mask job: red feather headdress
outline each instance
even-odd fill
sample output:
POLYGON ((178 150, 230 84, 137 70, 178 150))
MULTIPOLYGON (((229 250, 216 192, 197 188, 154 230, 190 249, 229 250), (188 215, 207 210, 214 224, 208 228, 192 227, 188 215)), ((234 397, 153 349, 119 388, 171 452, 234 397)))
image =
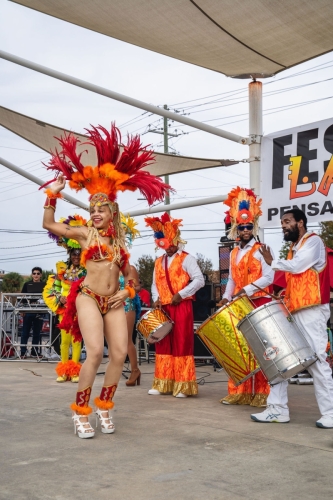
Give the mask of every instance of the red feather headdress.
POLYGON ((146 226, 150 227, 154 230, 154 235, 156 246, 165 250, 172 245, 176 245, 180 244, 184 245, 188 242, 182 240, 180 231, 179 227, 182 226, 182 219, 175 219, 169 216, 169 215, 166 211, 160 218, 156 217, 149 217, 145 218, 146 226))
MULTIPOLYGON (((105 194, 110 202, 115 202, 118 191, 134 191, 138 188, 150 205, 156 201, 162 201, 167 193, 172 190, 170 186, 166 184, 159 178, 142 169, 154 161, 154 152, 142 146, 139 136, 129 137, 122 153, 120 152, 121 134, 118 128, 112 123, 110 132, 101 126, 86 129, 89 140, 82 144, 89 144, 95 147, 97 155, 97 166, 84 166, 81 161, 82 155, 85 151, 78 154, 76 150, 77 144, 82 142, 71 133, 57 139, 62 149, 53 153, 47 168, 56 172, 56 177, 61 173, 69 182, 70 188, 78 191, 85 189, 90 193, 91 197, 99 193, 105 194)), ((43 186, 55 180, 54 179, 43 186)))

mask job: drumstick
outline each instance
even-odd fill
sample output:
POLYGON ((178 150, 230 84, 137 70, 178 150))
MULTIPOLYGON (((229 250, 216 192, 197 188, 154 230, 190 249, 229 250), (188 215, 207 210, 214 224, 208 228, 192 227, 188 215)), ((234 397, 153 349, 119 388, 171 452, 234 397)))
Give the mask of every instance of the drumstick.
POLYGON ((275 300, 278 300, 280 297, 277 296, 268 292, 264 289, 258 286, 253 283, 250 284, 252 285, 258 289, 271 297, 275 300))

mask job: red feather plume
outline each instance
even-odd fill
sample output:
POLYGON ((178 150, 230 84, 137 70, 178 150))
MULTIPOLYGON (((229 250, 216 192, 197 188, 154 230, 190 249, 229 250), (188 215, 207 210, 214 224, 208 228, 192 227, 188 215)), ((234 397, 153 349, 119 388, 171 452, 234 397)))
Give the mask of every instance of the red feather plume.
MULTIPOLYGON (((84 144, 89 144, 95 147, 99 164, 95 167, 84 167, 81 161, 82 152, 77 154, 76 149, 80 140, 72 134, 65 134, 61 139, 57 138, 61 146, 61 150, 54 153, 46 169, 55 171, 56 175, 63 174, 66 179, 71 181, 75 186, 71 188, 78 190, 88 187, 89 194, 94 194, 98 192, 105 192, 111 201, 115 201, 117 191, 123 191, 127 190, 134 191, 138 188, 150 205, 156 201, 162 201, 166 194, 173 190, 159 178, 142 169, 154 160, 154 152, 141 145, 140 136, 127 137, 127 144, 123 146, 123 151, 120 155, 121 133, 117 127, 112 123, 110 132, 100 125, 86 130, 88 139, 84 144)), ((43 187, 54 181, 48 181, 43 187)))

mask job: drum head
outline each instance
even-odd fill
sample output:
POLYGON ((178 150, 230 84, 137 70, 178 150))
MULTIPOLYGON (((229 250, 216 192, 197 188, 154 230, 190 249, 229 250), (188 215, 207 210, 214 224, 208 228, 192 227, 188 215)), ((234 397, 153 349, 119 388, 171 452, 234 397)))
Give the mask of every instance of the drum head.
POLYGON ((174 325, 170 322, 165 322, 154 330, 148 337, 147 340, 148 343, 151 344, 158 342, 164 338, 165 336, 169 334, 173 326, 174 325))

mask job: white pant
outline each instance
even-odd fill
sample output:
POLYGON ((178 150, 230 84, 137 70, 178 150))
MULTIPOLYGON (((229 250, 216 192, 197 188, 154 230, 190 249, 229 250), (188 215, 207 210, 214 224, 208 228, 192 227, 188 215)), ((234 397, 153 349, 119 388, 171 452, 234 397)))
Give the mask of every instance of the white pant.
MULTIPOLYGON (((321 415, 329 415, 333 417, 333 382, 331 369, 326 361, 326 349, 328 340, 327 331, 327 322, 330 316, 329 304, 324 304, 295 312, 293 315, 296 321, 302 329, 309 343, 318 356, 319 360, 308 368, 308 370, 313 378, 315 394, 317 402, 321 415)), ((287 391, 288 385, 288 381, 284 381, 271 387, 267 402, 268 405, 280 406, 282 414, 289 414, 288 403, 288 396, 287 391)))

